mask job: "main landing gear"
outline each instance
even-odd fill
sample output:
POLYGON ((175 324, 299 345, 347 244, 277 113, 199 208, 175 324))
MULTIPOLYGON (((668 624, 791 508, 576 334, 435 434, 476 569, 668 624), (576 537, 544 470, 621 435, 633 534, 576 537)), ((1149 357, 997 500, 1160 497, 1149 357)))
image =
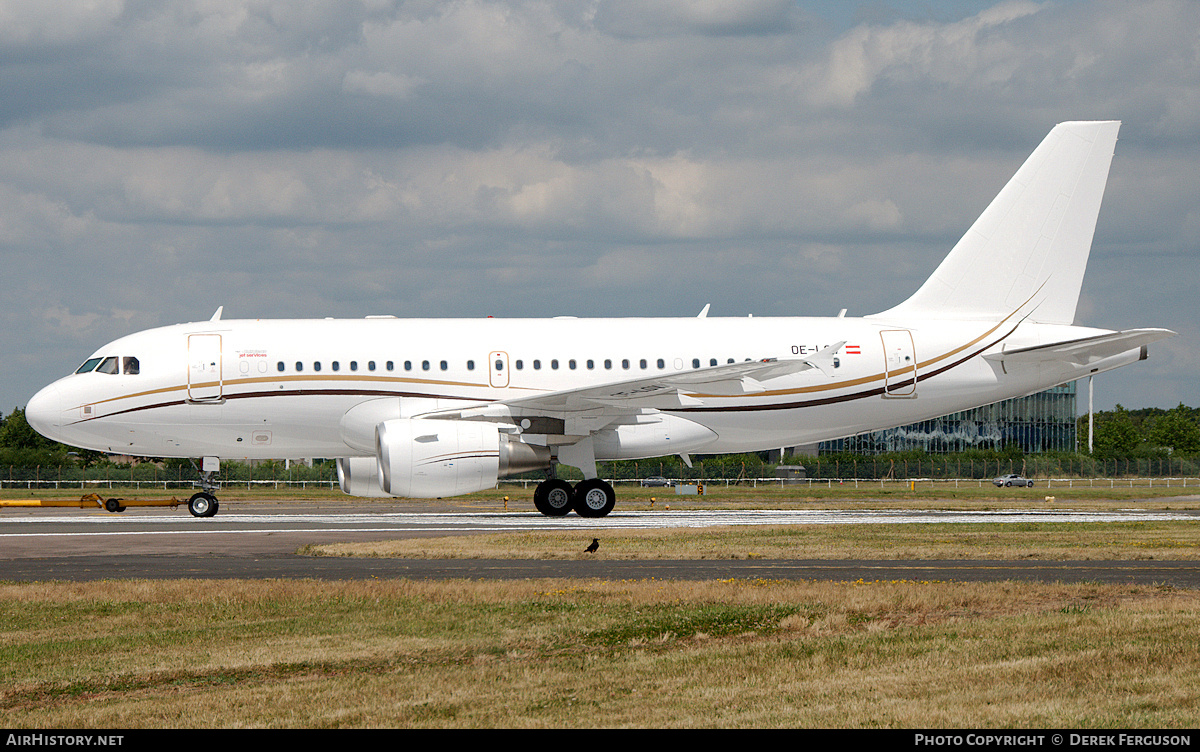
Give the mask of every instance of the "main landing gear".
POLYGON ((573 487, 568 482, 551 477, 538 485, 534 493, 534 504, 538 511, 547 516, 563 516, 573 510, 582 517, 604 517, 615 507, 616 498, 615 492, 610 484, 598 478, 581 481, 573 487))

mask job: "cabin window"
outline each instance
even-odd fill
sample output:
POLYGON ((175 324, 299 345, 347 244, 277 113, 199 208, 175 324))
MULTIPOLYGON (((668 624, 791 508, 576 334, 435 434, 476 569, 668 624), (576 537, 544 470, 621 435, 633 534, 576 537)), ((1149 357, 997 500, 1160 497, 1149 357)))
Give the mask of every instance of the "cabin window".
POLYGON ((577 367, 576 360, 572 359, 571 358, 568 362, 568 367, 572 370, 576 370, 577 367))
POLYGON ((285 366, 284 362, 280 361, 277 364, 277 371, 281 372, 285 371, 285 366))
POLYGON ((394 362, 390 360, 386 362, 385 366, 387 371, 393 371, 394 369, 394 362))
POLYGON ((448 370, 448 362, 444 360, 443 360, 439 362, 440 370, 444 371, 448 370))
POLYGON ((313 365, 313 370, 318 372, 321 371, 321 362, 319 361, 315 361, 313 365))
POLYGON ((357 361, 351 361, 349 365, 351 371, 356 371, 358 370, 358 366, 357 361))
POLYGON ((541 362, 540 359, 534 359, 533 362, 533 368, 536 370, 540 370, 541 366, 541 362))
POLYGON ((430 362, 426 360, 422 362, 422 370, 426 371, 430 370, 430 362))
POLYGON ((692 366, 695 370, 696 369, 700 368, 700 361, 698 358, 694 358, 692 362, 692 366))
POLYGON ((376 370, 376 365, 375 361, 371 360, 373 361, 368 361, 368 370, 372 372, 376 370))
POLYGON ((610 370, 612 367, 612 360, 610 359, 605 359, 604 364, 604 368, 610 370))
POLYGON ((404 364, 404 370, 407 371, 411 371, 412 369, 412 362, 410 361, 405 361, 404 364))
POLYGON ((473 371, 475 367, 475 363, 474 360, 468 360, 466 364, 467 366, 467 370, 469 371, 473 371))
POLYGON ((295 369, 298 373, 303 371, 303 366, 302 362, 298 361, 295 364, 295 369))
POLYGON ((497 372, 504 370, 504 361, 501 359, 497 359, 494 365, 497 372))
POLYGON ((516 369, 518 370, 522 370, 523 368, 523 360, 521 359, 517 359, 514 364, 516 369))
POLYGON ((639 363, 639 367, 644 370, 648 367, 648 364, 646 359, 640 359, 639 363))
POLYGON ((334 361, 331 363, 331 367, 333 371, 339 371, 340 369, 340 365, 339 361, 334 361))
POLYGON ((595 366, 594 364, 594 360, 590 359, 589 358, 586 362, 586 366, 588 370, 593 370, 595 366))
POLYGON ((709 364, 711 366, 717 366, 718 362, 716 358, 711 358, 709 364))
POLYGON ((656 360, 656 364, 658 369, 664 369, 665 367, 665 363, 664 359, 660 358, 656 360))
POLYGON ((556 370, 559 368, 559 361, 556 359, 552 359, 551 362, 551 369, 556 370))

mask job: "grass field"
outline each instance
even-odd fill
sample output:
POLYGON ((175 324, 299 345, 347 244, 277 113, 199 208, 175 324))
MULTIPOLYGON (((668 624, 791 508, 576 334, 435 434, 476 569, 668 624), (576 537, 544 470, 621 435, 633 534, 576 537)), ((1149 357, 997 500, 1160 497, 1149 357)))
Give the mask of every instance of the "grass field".
MULTIPOLYGON (((198 581, 0 584, 0 724, 12 728, 263 727, 609 727, 1196 728, 1200 722, 1200 592, 1164 587, 1034 583, 530 580, 493 582, 198 581)), ((601 556, 633 557, 1195 559, 1199 539, 1189 523, 850 526, 682 531, 616 531, 602 536, 601 556)), ((737 489, 696 499, 657 496, 656 505, 761 506, 983 506, 1046 506, 1044 489, 950 499, 861 492, 840 497, 737 489)), ((323 555, 512 556, 577 556, 578 535, 540 533, 430 538, 360 550, 310 549, 323 555)), ((1056 499, 1052 504, 1074 508, 1194 508, 1200 499, 1142 489, 1140 497, 1056 499)), ((466 509, 497 509, 504 497, 494 492, 452 501, 466 509)), ((650 493, 629 492, 621 504, 649 507, 650 493)), ((514 491, 509 502, 524 510, 529 500, 514 491)))
POLYGON ((954 560, 958 559, 1037 560, 1200 560, 1200 526, 1187 522, 1148 521, 1111 523, 939 523, 712 527, 701 530, 670 529, 587 531, 602 543, 597 553, 584 553, 583 548, 589 538, 578 532, 532 532, 413 538, 306 546, 301 553, 317 556, 361 556, 433 559, 456 558, 516 559, 784 559, 866 560, 879 559, 954 560))
POLYGON ((0 586, 4 630, 0 651, 0 721, 9 728, 206 727, 877 727, 1194 728, 1200 718, 1200 641, 1196 641, 1200 594, 1148 587, 900 582, 810 583, 746 581, 694 582, 504 581, 500 582, 111 582, 92 585, 45 584, 0 586))

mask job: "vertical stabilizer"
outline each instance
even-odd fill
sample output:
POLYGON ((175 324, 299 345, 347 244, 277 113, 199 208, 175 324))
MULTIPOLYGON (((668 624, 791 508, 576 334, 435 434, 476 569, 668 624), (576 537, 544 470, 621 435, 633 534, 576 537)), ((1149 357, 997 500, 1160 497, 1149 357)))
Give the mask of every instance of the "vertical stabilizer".
POLYGON ((1030 320, 1047 323, 1072 324, 1120 123, 1116 121, 1068 122, 1056 126, 1016 173, 930 277, 910 299, 877 316, 891 318, 947 318, 999 320, 1020 309, 1028 313, 1030 320))

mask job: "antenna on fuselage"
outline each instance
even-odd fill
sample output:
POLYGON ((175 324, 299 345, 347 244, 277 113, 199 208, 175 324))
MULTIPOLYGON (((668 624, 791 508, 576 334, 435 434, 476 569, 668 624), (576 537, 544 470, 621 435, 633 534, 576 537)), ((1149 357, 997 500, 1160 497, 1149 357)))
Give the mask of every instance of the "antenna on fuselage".
POLYGON ((210 319, 210 321, 220 321, 223 310, 223 306, 219 306, 213 315, 210 319))

